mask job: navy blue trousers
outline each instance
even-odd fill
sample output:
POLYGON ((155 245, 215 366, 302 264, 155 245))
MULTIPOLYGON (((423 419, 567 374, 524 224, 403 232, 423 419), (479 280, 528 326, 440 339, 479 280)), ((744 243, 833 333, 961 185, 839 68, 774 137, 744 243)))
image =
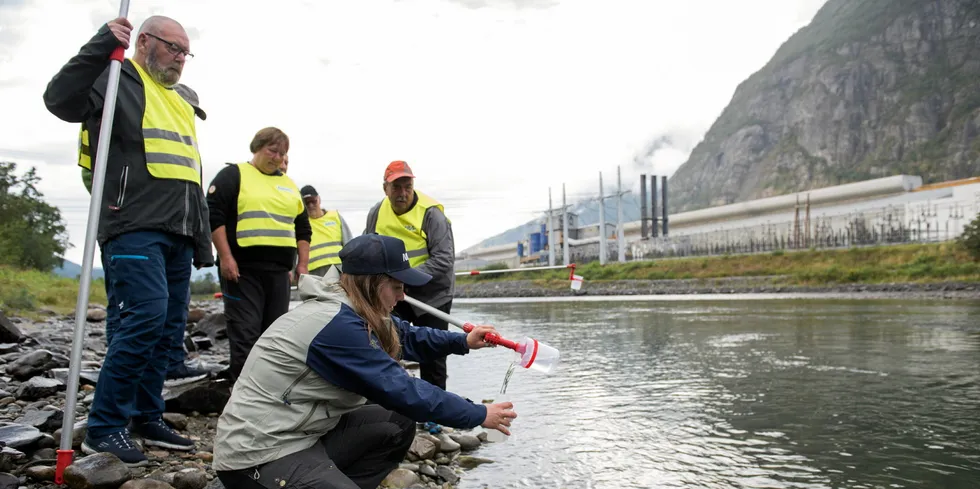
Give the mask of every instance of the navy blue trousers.
POLYGON ((194 244, 190 238, 159 232, 133 232, 121 235, 105 243, 104 250, 110 300, 118 309, 118 322, 111 335, 88 421, 88 431, 93 438, 124 430, 132 417, 137 423, 160 418, 165 408, 161 393, 178 329, 182 333, 186 323, 194 244))
MULTIPOLYGON (((109 258, 103 250, 100 250, 101 259, 104 276, 105 291, 107 296, 107 315, 105 328, 107 348, 111 342, 114 332, 118 329, 119 321, 119 310, 118 303, 114 299, 110 285, 110 275, 109 258)), ((184 346, 185 327, 175 331, 168 369, 168 373, 182 372, 187 353, 184 346)), ((188 287, 188 295, 191 291, 188 287)))

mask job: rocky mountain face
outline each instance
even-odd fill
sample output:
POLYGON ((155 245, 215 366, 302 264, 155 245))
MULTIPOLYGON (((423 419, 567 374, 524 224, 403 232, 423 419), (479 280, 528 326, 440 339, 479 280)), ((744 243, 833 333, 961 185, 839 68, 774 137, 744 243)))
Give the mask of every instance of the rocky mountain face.
POLYGON ((980 3, 976 0, 828 0, 810 23, 787 40, 767 65, 739 85, 729 105, 671 179, 672 213, 903 173, 922 176, 925 183, 980 175, 980 3))

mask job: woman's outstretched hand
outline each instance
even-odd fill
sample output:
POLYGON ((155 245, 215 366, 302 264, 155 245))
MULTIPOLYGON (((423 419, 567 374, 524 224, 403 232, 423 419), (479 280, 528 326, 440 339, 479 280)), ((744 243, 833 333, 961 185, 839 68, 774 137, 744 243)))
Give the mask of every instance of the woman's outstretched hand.
POLYGON ((480 325, 474 327, 467 335, 466 341, 470 349, 473 350, 491 346, 496 346, 484 340, 485 339, 485 334, 496 331, 492 325, 480 325))
POLYGON ((517 413, 512 410, 514 404, 510 402, 494 403, 486 405, 487 411, 485 420, 481 426, 488 429, 495 429, 508 436, 511 434, 508 428, 511 424, 511 420, 517 417, 517 413))

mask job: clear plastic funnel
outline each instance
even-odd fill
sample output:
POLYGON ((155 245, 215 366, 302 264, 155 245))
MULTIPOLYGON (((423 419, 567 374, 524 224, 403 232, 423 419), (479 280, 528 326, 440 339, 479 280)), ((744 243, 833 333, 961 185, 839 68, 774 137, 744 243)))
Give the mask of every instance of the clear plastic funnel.
POLYGON ((519 343, 517 351, 521 356, 520 361, 520 365, 525 368, 539 371, 543 373, 549 373, 556 367, 559 362, 560 354, 558 350, 536 340, 532 338, 525 338, 519 343))

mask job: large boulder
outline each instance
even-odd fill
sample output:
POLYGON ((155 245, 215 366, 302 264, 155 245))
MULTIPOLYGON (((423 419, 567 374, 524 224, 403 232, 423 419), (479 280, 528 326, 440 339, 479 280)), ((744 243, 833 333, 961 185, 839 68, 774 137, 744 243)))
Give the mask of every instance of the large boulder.
POLYGON ((6 317, 2 311, 0 311, 0 342, 5 343, 16 343, 25 337, 16 326, 6 317))

